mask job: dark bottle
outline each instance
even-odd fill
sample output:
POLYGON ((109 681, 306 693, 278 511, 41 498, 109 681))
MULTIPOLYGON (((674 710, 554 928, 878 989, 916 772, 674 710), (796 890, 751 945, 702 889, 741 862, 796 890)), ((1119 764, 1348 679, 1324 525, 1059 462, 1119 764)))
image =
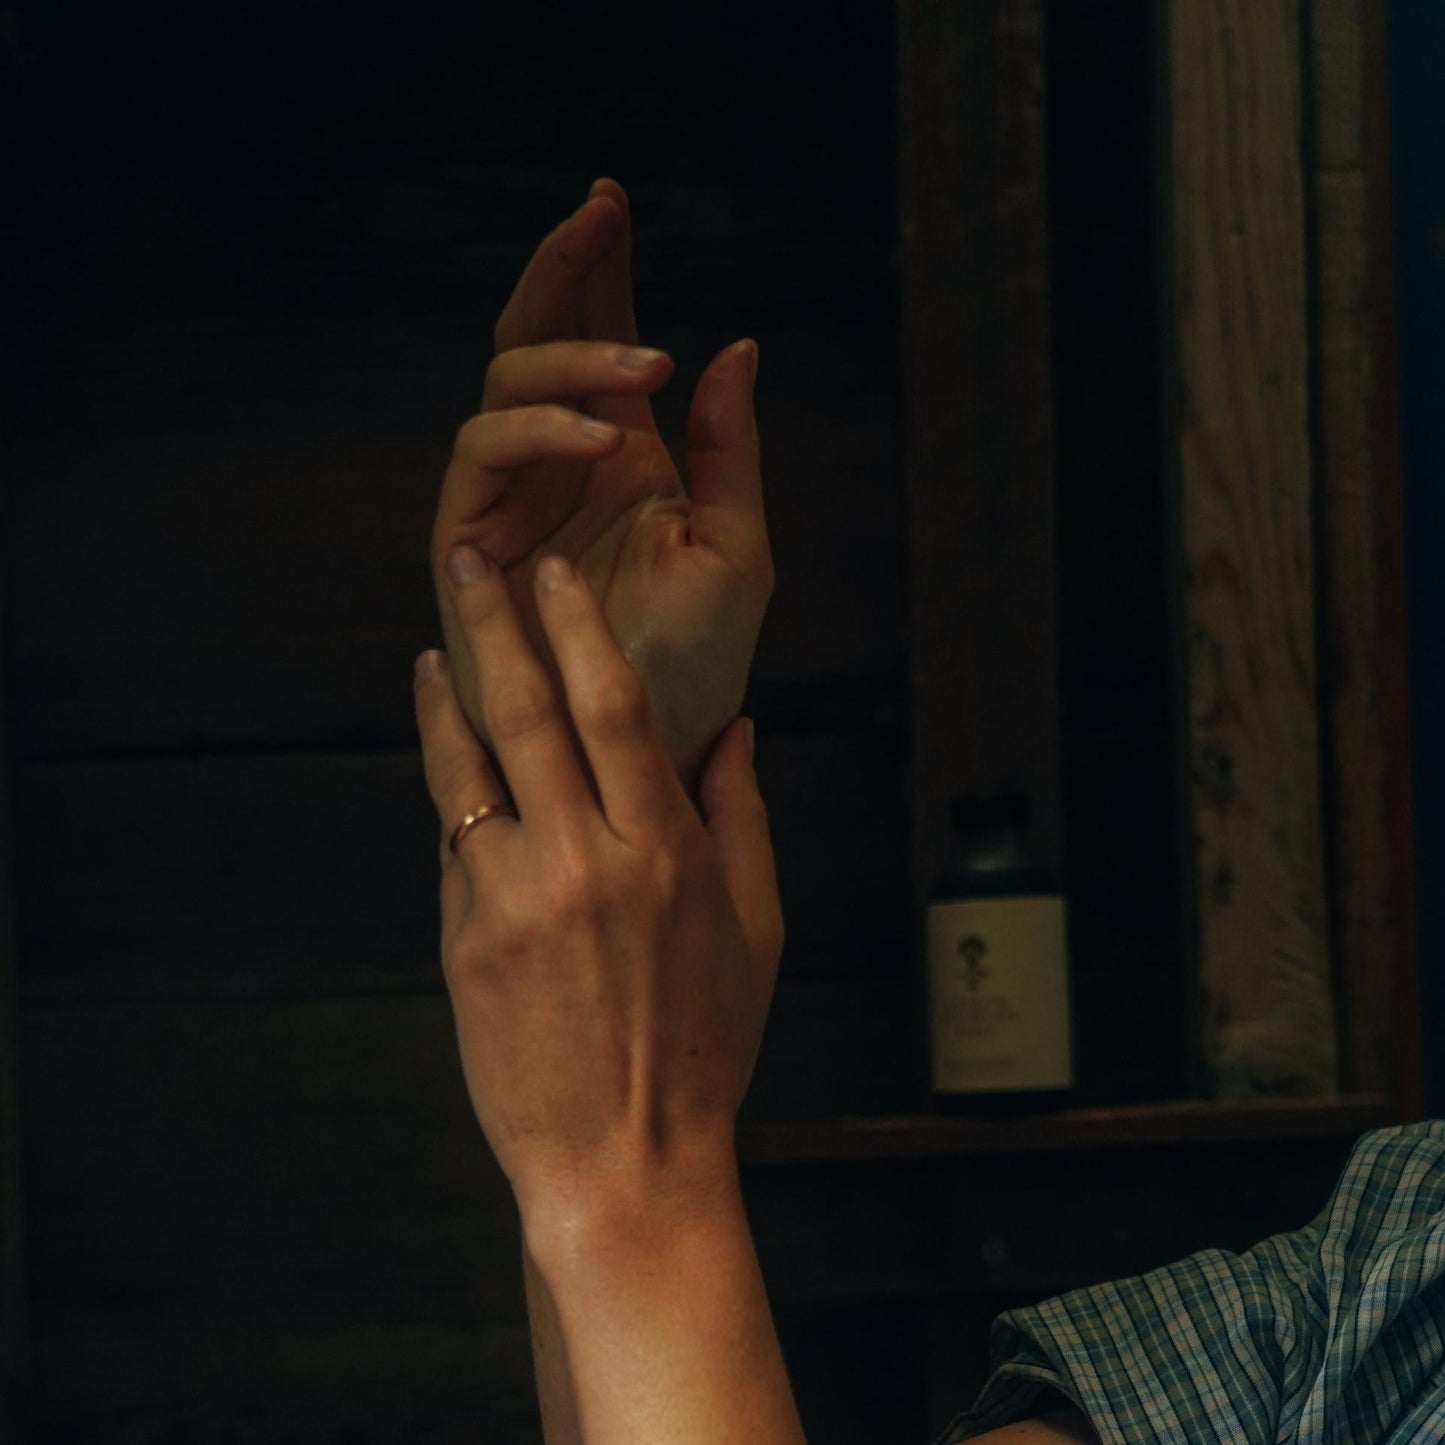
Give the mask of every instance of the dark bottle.
POLYGON ((938 1112, 1016 1115, 1069 1107, 1074 1083, 1069 988, 1066 905, 1057 871, 1037 861, 1028 848, 1028 800, 1019 796, 953 799, 955 852, 928 892, 925 923, 926 979, 932 1099, 938 1112))

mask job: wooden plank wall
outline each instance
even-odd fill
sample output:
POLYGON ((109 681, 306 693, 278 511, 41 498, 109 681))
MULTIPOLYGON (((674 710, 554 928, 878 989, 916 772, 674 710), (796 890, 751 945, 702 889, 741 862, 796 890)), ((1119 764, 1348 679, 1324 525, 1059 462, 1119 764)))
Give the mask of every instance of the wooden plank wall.
MULTIPOLYGON (((123 22, 99 3, 41 17, 16 92, 32 143, 10 157, 27 210, 13 300, 28 363, 18 370, 6 548, 23 1114, 39 1420, 47 1439, 358 1438, 537 1439, 514 1207, 466 1104, 436 952, 434 834, 411 718, 410 661, 437 638, 425 543, 450 438, 479 395, 494 319, 534 244, 606 172, 633 195, 642 335, 679 360, 659 418, 676 445, 695 377, 716 350, 747 333, 760 339, 759 417, 779 583, 750 693, 790 929, 788 957, 748 1109, 761 1117, 900 1111, 916 1102, 922 1059, 907 971, 904 533, 896 408, 891 28, 886 10, 844 21, 821 3, 796 8, 807 46, 757 50, 771 7, 638 8, 630 18, 534 6, 507 18, 454 7, 391 37, 261 8, 236 35, 189 11, 123 22)), ((853 1413, 907 1388, 854 1372, 853 1413)))
POLYGON ((1339 1085, 1321 817, 1313 488, 1310 425, 1310 324, 1304 165, 1301 15, 1298 0, 1172 0, 1168 49, 1171 109, 1174 364, 1177 368, 1175 431, 1187 617, 1188 703, 1203 1055, 1216 1096, 1333 1093, 1339 1085))
MULTIPOLYGON (((894 24, 886 8, 714 0, 683 6, 413 10, 398 31, 326 27, 263 5, 226 36, 197 8, 141 17, 84 0, 34 11, 12 93, 27 135, 8 157, 26 219, 9 279, 18 344, 8 390, 4 675, 13 814, 20 1101, 37 1426, 46 1442, 539 1440, 513 1206, 465 1101, 436 953, 434 835, 411 720, 411 658, 439 637, 424 560, 431 513, 452 432, 476 402, 495 316, 536 240, 606 172, 633 195, 641 333, 679 359, 658 417, 676 447, 692 382, 713 352, 745 333, 761 341, 758 411, 779 583, 750 691, 789 927, 788 953, 746 1117, 908 1112, 924 1095, 912 892, 932 845, 911 832, 911 792, 1027 778, 1051 853, 1085 853, 1085 1015, 1157 1026, 1131 1051, 1091 1023, 1092 1083, 1108 1098, 1168 1087, 1178 1051, 1160 1019, 1178 974, 1163 907, 1139 923, 1158 815, 1119 797, 1152 795, 1164 755, 1158 718, 1122 715, 1154 684, 1158 638, 1126 629, 1147 606, 1152 524, 1121 533, 1108 519, 1152 485, 1148 467, 1118 481, 1078 427, 1117 402, 1083 386, 1090 356, 1049 347, 1048 250, 1041 95, 1050 31, 1040 2, 902 6, 916 108, 900 190, 894 24), (986 750, 947 732, 961 654, 989 670, 965 685, 1013 710, 986 750), (929 545, 943 609, 923 619, 930 665, 910 671, 909 536, 929 545), (1094 458, 1049 496, 1050 354, 1069 447, 1094 458), (935 423, 955 430, 919 435, 932 519, 904 504, 904 434, 935 423), (908 254, 914 320, 907 418, 899 402, 899 260, 908 254), (936 773, 908 765, 910 681, 929 702, 936 773), (1063 676, 1052 678, 1049 526, 1060 519, 1063 676), (995 471, 955 498, 945 435, 995 471), (948 123, 960 98, 969 123, 952 150, 925 150, 924 118, 948 123), (950 417, 963 389, 934 366, 961 367, 990 400, 950 417), (967 603, 963 557, 992 607, 1019 600, 1015 620, 967 603), (932 235, 900 231, 898 196, 917 199, 932 235), (1110 694, 1102 672, 1134 647, 1138 674, 1110 694), (943 298, 977 330, 947 336, 943 298), (974 525, 952 554, 941 517, 974 525), (1072 802, 1053 796, 1061 753, 1072 802)), ((998 1308, 1218 1244, 1240 1248, 1317 1210, 1346 1151, 1339 1141, 1013 1159, 757 1167, 744 1188, 804 1418, 820 1440, 930 1439, 981 1383, 987 1321, 998 1308), (1059 1222, 1059 1181, 1081 1207, 1059 1222)), ((1120 1, 1116 33, 1146 32, 1147 0, 1120 1)), ((1108 333, 1134 356, 1153 322, 1108 333)))
POLYGON ((1204 1061, 1219 1094, 1385 1092, 1406 1119, 1419 1115, 1420 1093, 1404 622, 1404 581, 1394 363, 1386 7, 1363 0, 1309 0, 1276 5, 1175 5, 1172 24, 1175 338, 1180 375, 1176 424, 1189 616, 1190 727, 1204 1061))
POLYGON ((939 0, 905 0, 900 9, 900 183, 904 382, 908 482, 915 871, 919 898, 950 852, 949 799, 957 793, 1019 793, 1029 799, 1035 844, 1048 863, 1061 862, 1055 593, 1057 568, 1052 464, 1042 0, 994 0, 960 9, 939 0))
POLYGON ((947 799, 959 791, 1019 791, 1031 798, 1035 849, 1065 871, 1078 1102, 1171 1098, 1188 1090, 1184 952, 1173 737, 1176 686, 1166 543, 1156 136, 1164 121, 1156 65, 1157 6, 1137 0, 1084 9, 1068 1, 951 6, 920 2, 900 8, 901 281, 911 566, 915 890, 924 889, 948 846, 947 799))
MULTIPOLYGON (((903 0, 899 7, 899 190, 909 563, 911 694, 912 892, 918 906, 951 853, 950 799, 959 794, 1020 794, 1029 802, 1030 832, 1041 858, 1058 867, 1062 860, 1056 599, 1057 557, 1051 420, 1044 12, 1043 0, 991 0, 961 8, 944 0, 903 0)), ((934 1301, 926 1348, 936 1382, 977 1372, 978 1344, 988 1329, 987 1300, 977 1291, 934 1301)))
POLYGON ((1321 515, 1317 536, 1326 587, 1322 591, 1322 697, 1328 745, 1325 783, 1342 1077, 1350 1090, 1389 1093, 1405 1120, 1421 1115, 1419 998, 1416 974, 1414 869, 1411 833, 1404 562, 1395 359, 1387 5, 1368 0, 1313 0, 1308 9, 1309 144, 1314 285, 1315 442, 1321 515))

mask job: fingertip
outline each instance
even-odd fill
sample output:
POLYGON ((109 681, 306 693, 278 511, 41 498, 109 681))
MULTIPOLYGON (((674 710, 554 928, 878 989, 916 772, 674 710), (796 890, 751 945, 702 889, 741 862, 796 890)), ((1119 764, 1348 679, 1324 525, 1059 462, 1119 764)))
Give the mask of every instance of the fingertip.
POLYGON ((589 200, 602 194, 612 200, 626 213, 628 209, 628 200, 625 189, 619 181, 606 175, 595 178, 588 192, 589 200))
POLYGON ((448 661, 445 653, 437 649, 427 649, 417 657, 414 669, 414 685, 420 687, 437 677, 447 669, 448 661))
POLYGON ((736 343, 735 349, 740 355, 744 364, 750 385, 754 384, 757 376, 759 350, 757 341, 752 338, 745 338, 736 343))
POLYGON ((535 583, 539 596, 545 597, 574 582, 577 577, 576 570, 564 556, 552 554, 543 558, 538 564, 535 575, 535 583))
POLYGON ((458 544, 451 549, 446 558, 445 571, 454 589, 459 592, 464 592, 496 572, 496 564, 484 550, 469 544, 458 544))
POLYGON ((592 192, 583 204, 583 210, 590 209, 598 213, 604 236, 610 236, 620 231, 627 219, 625 211, 614 195, 610 191, 603 190, 592 192))

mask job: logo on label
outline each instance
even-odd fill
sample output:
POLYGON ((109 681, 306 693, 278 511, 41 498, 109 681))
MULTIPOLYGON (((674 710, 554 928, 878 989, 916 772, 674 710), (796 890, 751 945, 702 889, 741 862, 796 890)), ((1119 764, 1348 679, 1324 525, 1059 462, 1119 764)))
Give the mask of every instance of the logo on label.
POLYGON ((981 962, 988 949, 985 940, 977 935, 970 935, 960 940, 957 950, 965 962, 964 979, 970 991, 975 992, 990 976, 990 970, 981 962))

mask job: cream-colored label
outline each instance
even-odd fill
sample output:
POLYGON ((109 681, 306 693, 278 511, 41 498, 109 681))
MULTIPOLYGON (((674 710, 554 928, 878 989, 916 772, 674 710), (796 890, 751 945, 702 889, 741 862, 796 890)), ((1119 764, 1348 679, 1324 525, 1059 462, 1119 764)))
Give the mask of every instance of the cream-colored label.
POLYGON ((979 1092, 1073 1087, 1069 1010, 1065 902, 1059 895, 945 901, 927 905, 926 941, 932 1088, 940 1092, 979 1092))

